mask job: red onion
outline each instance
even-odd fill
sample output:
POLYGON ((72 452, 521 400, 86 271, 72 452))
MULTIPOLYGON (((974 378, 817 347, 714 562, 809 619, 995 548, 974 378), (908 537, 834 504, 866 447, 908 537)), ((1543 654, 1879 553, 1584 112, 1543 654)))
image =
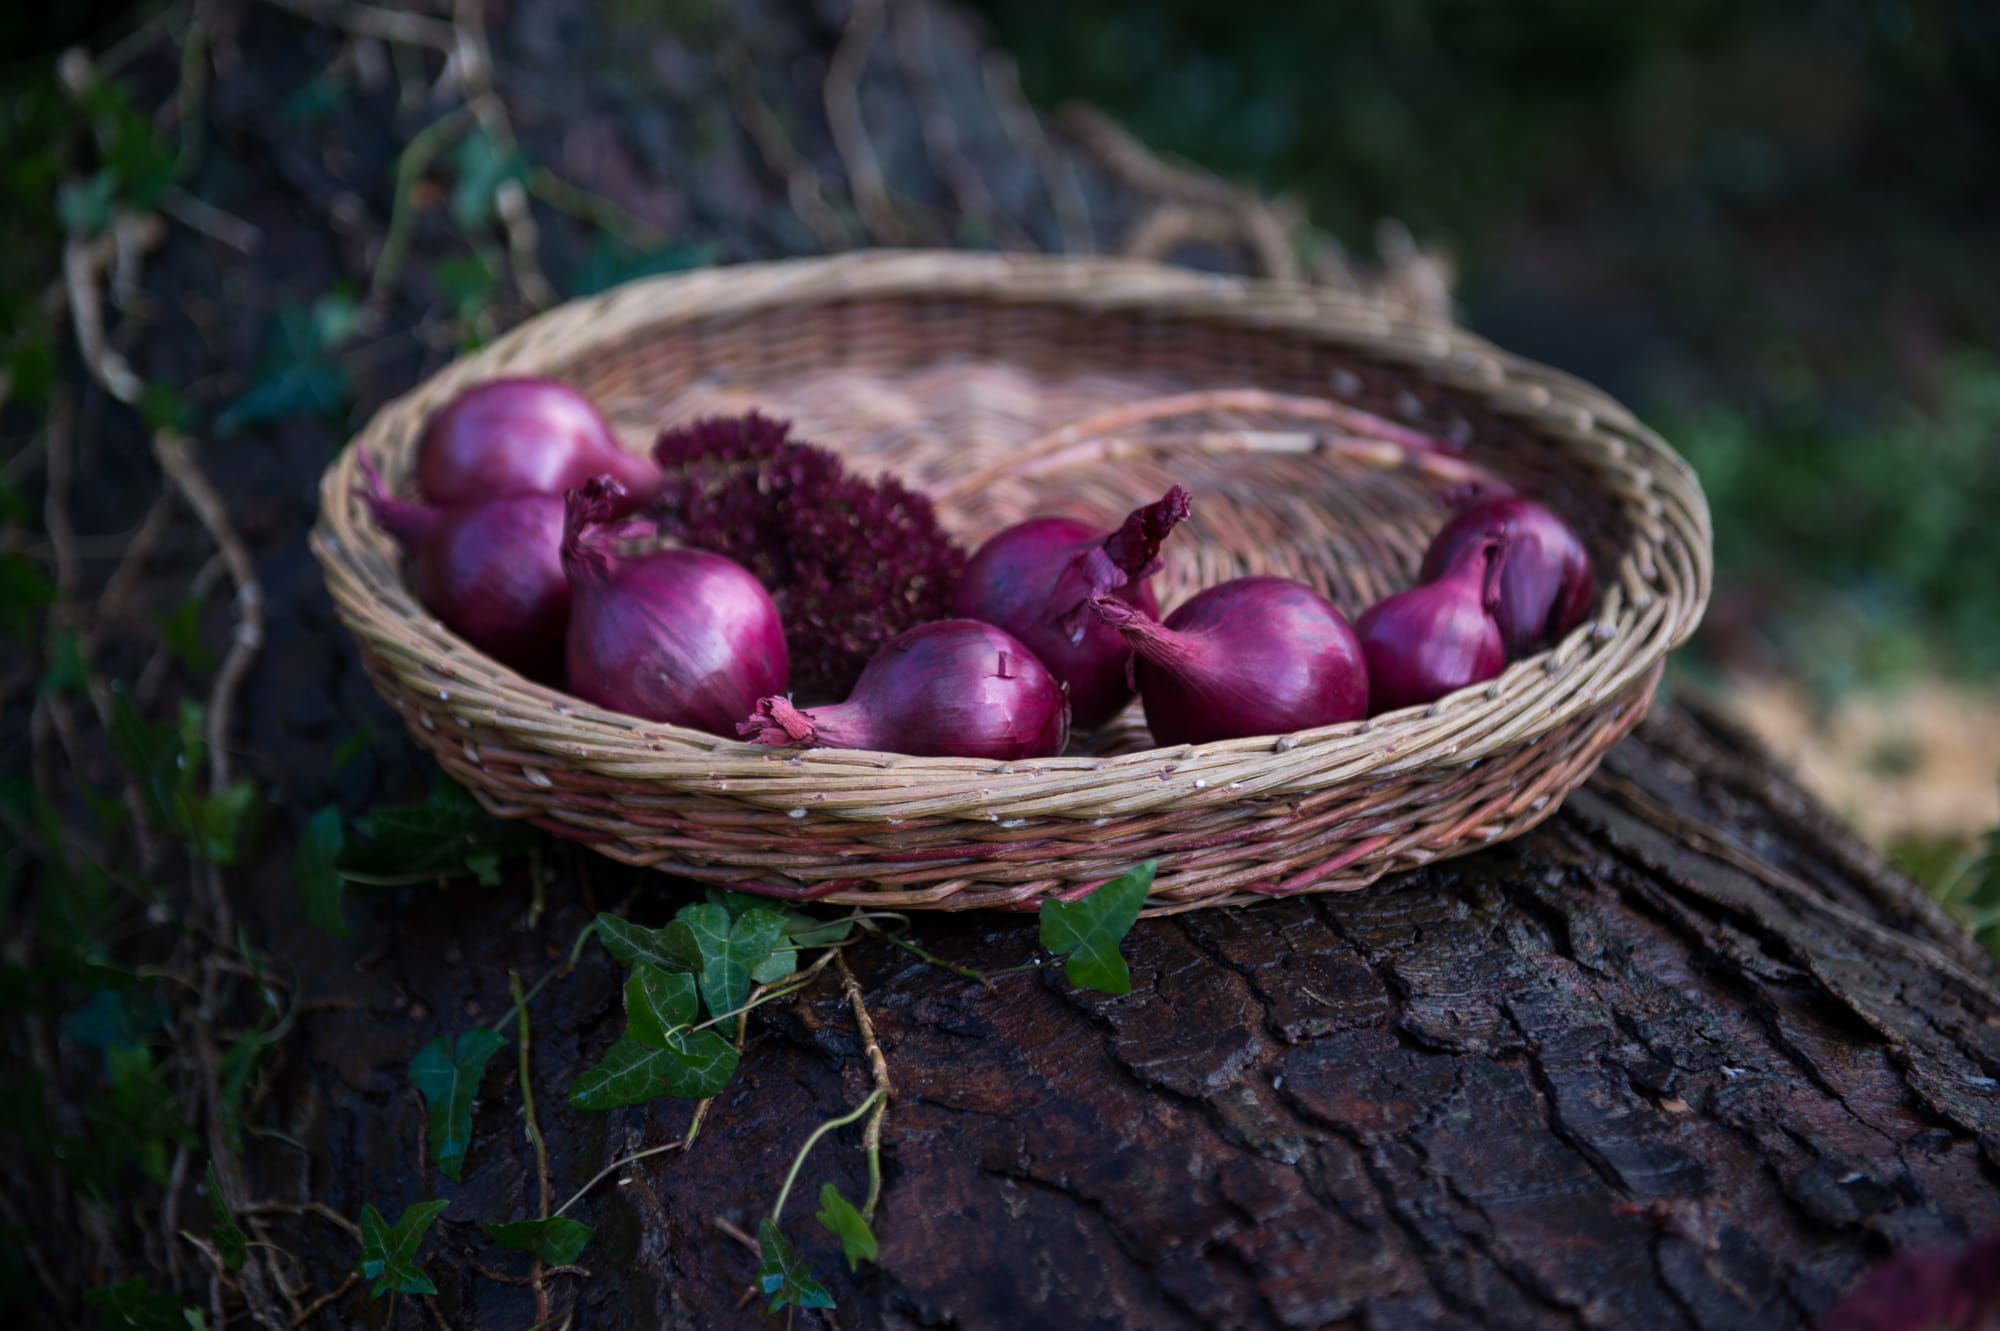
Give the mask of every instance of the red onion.
POLYGON ((660 471, 650 459, 624 451, 592 403, 571 387, 551 380, 525 377, 492 380, 469 387, 431 417, 421 442, 417 470, 418 488, 433 504, 456 505, 504 494, 536 492, 560 495, 600 475, 610 475, 630 492, 627 510, 649 500, 659 487, 660 471))
POLYGON ((1110 596, 1097 596, 1092 607, 1105 622, 1116 627, 1137 654, 1136 678, 1150 730, 1159 744, 1197 743, 1298 730, 1362 718, 1368 707, 1368 681, 1360 641, 1343 616, 1325 597, 1305 584, 1275 576, 1251 576, 1223 583, 1196 594, 1161 623, 1110 596))
POLYGON ((480 650, 529 676, 549 683, 560 679, 571 593, 560 555, 564 526, 564 501, 555 495, 529 494, 502 496, 448 510, 393 498, 364 454, 359 462, 371 488, 361 492, 381 526, 402 546, 409 560, 411 582, 419 600, 447 626, 480 650))
POLYGON ((1476 498, 1459 509, 1428 547, 1419 580, 1434 582, 1471 547, 1492 536, 1506 541, 1506 552, 1491 610, 1511 658, 1533 653, 1551 646, 1584 618, 1593 596, 1591 560, 1581 541, 1563 521, 1543 505, 1517 495, 1476 498))
POLYGON ((1503 558, 1503 541, 1491 538, 1469 548, 1438 579, 1389 596, 1365 611, 1357 625, 1366 656, 1370 687, 1370 712, 1377 713, 1429 702, 1461 688, 1495 677, 1505 667, 1507 656, 1501 632, 1490 611, 1503 558))
POLYGON ((599 477, 568 496, 562 553, 573 596, 566 655, 569 689, 579 697, 627 714, 727 735, 759 697, 785 689, 790 661, 778 613, 770 596, 749 572, 725 556, 673 547, 631 556, 618 554, 611 544, 629 528, 605 523, 627 500, 624 489, 609 477, 599 477))
POLYGON ((1090 614, 1089 603, 1096 596, 1110 594, 1153 617, 1159 611, 1149 578, 1157 569, 1160 542, 1190 513, 1189 492, 1176 485, 1159 501, 1133 511, 1117 530, 1107 533, 1079 520, 1061 517, 1036 518, 1016 524, 988 539, 973 556, 959 583, 956 608, 961 615, 1001 627, 1019 638, 1069 690, 1072 721, 1079 729, 1092 729, 1110 720, 1133 696, 1128 667, 1130 649, 1115 628, 1090 614))
POLYGON ((778 746, 854 748, 921 756, 952 756, 1007 760, 1058 754, 1068 740, 1068 711, 1062 685, 1018 639, 999 628, 966 618, 921 624, 888 641, 866 665, 847 701, 802 711, 782 696, 759 699, 755 713, 738 725, 738 733, 754 743, 778 746))

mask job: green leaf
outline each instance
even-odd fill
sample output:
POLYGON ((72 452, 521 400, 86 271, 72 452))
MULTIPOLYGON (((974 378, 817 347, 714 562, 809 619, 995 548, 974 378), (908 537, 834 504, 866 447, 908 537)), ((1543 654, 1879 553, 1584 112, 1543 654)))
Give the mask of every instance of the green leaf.
POLYGON ((566 1266, 576 1261, 594 1234, 593 1226, 558 1216, 548 1218, 494 1223, 482 1223, 481 1228, 487 1236, 505 1248, 531 1252, 550 1266, 566 1266))
MULTIPOLYGON (((278 311, 277 326, 259 378, 246 393, 216 417, 216 432, 224 438, 239 432, 247 426, 299 416, 322 416, 337 420, 344 412, 349 386, 347 370, 332 358, 327 334, 340 331, 343 321, 323 304, 310 309, 291 305, 278 311)), ((351 317, 344 326, 351 332, 351 317)))
POLYGON ((106 1049, 106 1068, 109 1085, 85 1113, 94 1130, 92 1135, 116 1158, 136 1164, 153 1182, 165 1183, 169 1171, 169 1146, 191 1145, 194 1139, 163 1073, 148 1049, 139 1045, 121 1045, 106 1049))
POLYGON ((85 1291, 84 1303, 103 1312, 99 1325, 107 1331, 187 1331, 188 1324, 183 1315, 183 1306, 179 1298, 170 1293, 154 1290, 145 1278, 137 1277, 117 1285, 100 1287, 85 1291))
POLYGON ((294 878, 308 921, 319 928, 345 938, 350 931, 344 917, 345 881, 338 870, 344 839, 339 811, 335 806, 327 806, 314 813, 305 826, 294 854, 294 878))
POLYGON ((456 1182, 461 1176, 464 1159, 470 1142, 472 1110, 481 1077, 492 1056, 507 1043, 504 1037, 487 1028, 474 1028, 455 1037, 441 1036, 422 1046, 409 1068, 410 1079, 425 1099, 428 1111, 428 1134, 431 1153, 441 1171, 456 1182))
POLYGON ((773 1220, 766 1218, 760 1223, 758 1232, 760 1261, 756 1274, 759 1289, 770 1298, 768 1311, 775 1312, 789 1305, 803 1309, 829 1309, 835 1306, 831 1294, 816 1278, 773 1220))
POLYGON ((197 597, 184 598, 173 610, 155 617, 165 649, 191 671, 200 672, 214 668, 215 658, 201 638, 199 620, 203 605, 197 597))
POLYGON ((449 1204, 446 1200, 434 1200, 410 1204, 392 1227, 372 1204, 364 1204, 361 1217, 362 1245, 357 1268, 364 1279, 374 1281, 370 1295, 378 1298, 391 1291, 406 1294, 436 1294, 436 1286, 416 1264, 415 1256, 428 1229, 449 1204))
POLYGON ((726 909, 710 902, 683 907, 665 932, 671 940, 683 937, 687 942, 668 944, 677 952, 691 945, 700 957, 697 978, 710 1014, 717 1017, 741 1008, 752 985, 751 970, 769 957, 784 934, 784 920, 775 910, 751 909, 732 921, 726 909))
POLYGON ((80 637, 73 629, 52 627, 49 632, 47 646, 48 663, 37 687, 40 694, 48 697, 82 693, 87 687, 88 675, 80 637))
POLYGON ((855 1207, 842 1196, 835 1184, 829 1182, 823 1185, 820 1195, 821 1206, 815 1217, 821 1225, 841 1240, 844 1254, 852 1272, 861 1260, 876 1262, 878 1255, 878 1242, 867 1221, 855 1207))
POLYGON ((571 1106, 587 1110, 605 1110, 644 1102, 662 1095, 688 1099, 703 1099, 718 1094, 728 1082, 738 1063, 738 1052, 713 1030, 669 1036, 662 1048, 651 1048, 626 1034, 613 1044, 599 1065, 581 1074, 572 1085, 568 1097, 571 1106))
POLYGON ((171 1015, 167 1005, 152 994, 138 991, 108 988, 99 990, 83 1005, 64 1013, 59 1028, 63 1037, 74 1044, 101 1050, 123 1045, 139 1045, 164 1026, 171 1015))
POLYGON ((707 243, 678 245, 655 250, 638 250, 600 232, 570 276, 569 285, 572 296, 591 295, 639 278, 683 271, 704 266, 713 261, 718 247, 707 243))
POLYGON ((260 793, 249 781, 237 781, 210 796, 196 798, 193 803, 197 816, 195 848, 204 859, 221 866, 235 865, 252 842, 261 823, 265 804, 260 793))
POLYGON ((1046 949, 1065 958, 1065 975, 1077 986, 1113 994, 1129 993, 1131 987, 1129 972, 1118 946, 1140 914, 1154 876, 1157 861, 1148 861, 1103 884, 1078 901, 1045 900, 1040 909, 1040 941, 1046 949))
POLYGON ((37 563, 20 554, 0 553, 0 632, 26 644, 33 639, 41 611, 54 601, 55 587, 37 563))
POLYGON ((524 824, 497 819, 488 814, 462 786, 437 776, 423 800, 407 804, 378 806, 355 821, 356 841, 350 843, 341 861, 342 870, 382 877, 405 878, 433 875, 441 877, 473 873, 483 885, 498 886, 498 864, 526 851, 534 842, 534 831, 524 824))
POLYGON ((733 920, 752 910, 772 911, 783 917, 785 938, 798 949, 809 949, 823 947, 846 939, 855 927, 853 919, 845 916, 829 918, 816 916, 803 909, 754 894, 710 887, 706 900, 727 910, 733 920))
POLYGON ((786 948, 773 952, 750 970, 750 979, 757 984, 768 984, 789 975, 799 968, 797 949, 786 948))
POLYGON ((665 972, 642 962, 633 967, 624 989, 628 1036, 649 1048, 662 1049, 668 1047, 671 1035, 677 1034, 695 1021, 699 1010, 695 981, 690 974, 665 972))
POLYGON ((278 1028, 274 1019, 246 1033, 225 1052, 219 1068, 218 1107, 224 1132, 231 1146, 240 1151, 242 1147, 241 1107, 264 1054, 273 1041, 278 1028))
POLYGON ((505 150, 480 126, 475 126, 460 139, 454 154, 455 181, 451 201, 453 218, 462 230, 473 231, 495 216, 497 191, 508 181, 526 179, 526 164, 517 150, 505 150))
POLYGON ((72 234, 85 235, 102 230, 109 224, 115 202, 118 182, 109 169, 100 171, 88 180, 79 184, 67 183, 61 186, 57 195, 57 215, 64 229, 72 234))
POLYGON ((192 406, 184 394, 172 385, 163 383, 148 383, 143 388, 137 405, 143 421, 149 430, 164 430, 185 431, 192 417, 192 406))
POLYGON ((647 965, 667 972, 692 972, 700 966, 700 954, 686 930, 678 931, 670 938, 668 929, 655 929, 633 924, 616 915, 601 912, 596 919, 596 933, 613 957, 628 967, 647 965))
POLYGON ((248 1258, 248 1237, 237 1223, 226 1201, 212 1159, 206 1169, 206 1186, 212 1219, 210 1237, 226 1268, 233 1271, 241 1268, 248 1258))

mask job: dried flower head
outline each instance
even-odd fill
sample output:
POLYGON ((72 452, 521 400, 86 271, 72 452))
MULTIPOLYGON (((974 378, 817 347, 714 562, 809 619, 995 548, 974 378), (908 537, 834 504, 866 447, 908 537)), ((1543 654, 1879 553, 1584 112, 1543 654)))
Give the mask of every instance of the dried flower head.
POLYGON ((791 654, 793 692, 806 702, 843 698, 878 645, 906 629, 949 614, 953 593, 967 556, 940 527, 930 501, 888 475, 872 481, 852 475, 833 452, 791 439, 789 423, 754 413, 739 417, 706 419, 662 433, 653 451, 665 474, 659 506, 662 533, 680 542, 726 555, 747 567, 771 593, 784 619, 791 654))

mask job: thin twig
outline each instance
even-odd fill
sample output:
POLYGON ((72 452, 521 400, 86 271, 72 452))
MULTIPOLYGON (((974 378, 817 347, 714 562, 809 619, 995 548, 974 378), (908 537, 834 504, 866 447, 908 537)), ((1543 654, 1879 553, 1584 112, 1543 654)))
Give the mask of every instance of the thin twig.
POLYGON ((90 243, 74 236, 64 245, 63 266, 65 289, 80 353, 93 376, 116 400, 135 405, 143 392, 143 383, 122 354, 110 345, 105 332, 102 302, 96 279, 103 266, 90 243))
POLYGON ((267 0, 271 4, 317 22, 340 27, 354 34, 400 44, 423 46, 450 54, 456 49, 456 39, 450 24, 415 12, 385 8, 346 0, 336 4, 321 0, 267 0))
POLYGON ((775 1223, 781 1222, 784 1205, 806 1158, 819 1140, 832 1131, 852 1123, 867 1113, 886 1097, 885 1092, 879 1088, 874 1090, 858 1105, 846 1114, 819 1124, 802 1145, 791 1165, 782 1184, 769 1217, 775 1223))
POLYGON ((294 1216, 312 1215, 325 1220, 341 1229, 358 1244, 362 1242, 362 1234, 358 1225, 346 1216, 326 1203, 315 1200, 293 1203, 271 1200, 244 1203, 234 1208, 239 1214, 250 1215, 272 1214, 294 1216))
POLYGON ((620 1169, 639 1160, 681 1148, 684 1143, 677 1141, 636 1152, 614 1161, 598 1172, 564 1203, 553 1212, 553 1216, 560 1216, 605 1178, 620 1169))
POLYGON ((755 70, 737 45, 724 46, 719 58, 736 116, 767 165, 784 179, 789 204, 830 252, 853 247, 853 232, 822 192, 819 173, 792 143, 781 121, 755 89, 755 70))
POLYGON ((936 171, 945 181, 958 208, 961 222, 983 229, 996 247, 1003 241, 1015 248, 1031 250, 1039 248, 1018 222, 998 207, 990 189, 963 152, 957 120, 939 82, 931 0, 907 0, 899 6, 894 27, 899 60, 914 94, 920 137, 936 171))
POLYGON ((1063 250, 1072 253, 1090 254, 1096 249, 1089 207, 1072 157, 1053 148, 1041 122, 1021 90, 1018 67, 1012 57, 998 48, 988 51, 981 60, 982 76, 988 97, 1004 129, 1036 166, 1056 217, 1063 250))
POLYGON ((861 1211, 863 1221, 872 1221, 881 1191, 880 1147, 884 1120, 894 1091, 885 1056, 880 1046, 858 982, 844 957, 836 955, 836 964, 867 1055, 879 1100, 864 1130, 863 1143, 868 1162, 869 1186, 861 1211))
POLYGON ((876 244, 908 245, 912 237, 892 202, 878 157, 866 127, 859 100, 859 81, 883 19, 885 0, 856 0, 842 37, 828 65, 822 93, 832 137, 847 173, 858 209, 876 244))
POLYGON ((372 274, 368 298, 371 304, 381 305, 396 285, 407 257, 415 223, 413 195, 417 184, 438 154, 462 133, 474 117, 470 107, 462 105, 442 115, 412 137, 398 156, 390 221, 372 274))
POLYGON ((634 250, 646 251, 658 248, 667 239, 660 231, 644 222, 613 200, 577 185, 545 167, 537 167, 528 175, 527 186, 528 192, 549 206, 609 233, 634 250))
MULTIPOLYGON (((509 970, 509 984, 518 1018, 518 1069, 526 1131, 535 1151, 539 1189, 538 1218, 547 1219, 549 1212, 551 1188, 546 1145, 539 1125, 533 1091, 531 1068, 531 1030, 527 1001, 518 970, 509 970)), ((537 1252, 531 1269, 530 1282, 534 1290, 537 1324, 545 1322, 549 1315, 547 1290, 543 1282, 543 1260, 537 1252)))
POLYGON ((339 1302, 360 1282, 359 1271, 349 1271, 341 1283, 333 1289, 319 1296, 306 1306, 290 1325, 294 1327, 302 1326, 321 1311, 339 1302))
POLYGON ((256 254, 264 235, 258 227, 174 185, 163 192, 159 205, 162 212, 192 229, 247 256, 256 254))

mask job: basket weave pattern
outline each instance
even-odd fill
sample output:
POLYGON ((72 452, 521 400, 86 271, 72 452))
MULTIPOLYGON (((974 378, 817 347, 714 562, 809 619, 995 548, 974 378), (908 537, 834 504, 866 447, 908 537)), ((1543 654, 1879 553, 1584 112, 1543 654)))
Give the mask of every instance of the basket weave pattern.
POLYGON ((892 253, 733 268, 639 283, 547 313, 386 406, 324 476, 314 549, 375 685, 445 768, 499 815, 527 818, 624 861, 771 895, 906 908, 1032 907, 1049 895, 1075 896, 1144 858, 1161 859, 1149 909, 1158 913, 1301 892, 1356 889, 1384 874, 1519 834, 1548 815, 1646 711, 1667 651, 1694 631, 1710 590, 1710 520, 1697 481, 1664 444, 1598 391, 1457 332, 1401 323, 1353 297, 1120 261, 892 253), (1062 758, 1006 763, 823 750, 775 751, 605 711, 520 677, 468 647, 420 607, 402 582, 395 549, 355 497, 358 448, 406 487, 423 420, 468 384, 518 372, 559 376, 599 402, 628 447, 645 448, 664 424, 753 406, 795 421, 800 436, 843 452, 861 470, 892 468, 938 498, 941 516, 968 545, 1030 513, 1068 512, 1107 524, 1179 481, 1195 493, 1195 519, 1169 541, 1158 591, 1168 609, 1202 586, 1253 571, 1311 581, 1350 614, 1410 582, 1451 488, 1491 471, 1531 488, 1572 521, 1594 553, 1600 591, 1590 619, 1551 651, 1516 663, 1491 684, 1366 722, 1191 747, 1151 748, 1137 707, 1062 758), (1343 410, 1358 407, 1465 448, 1457 459, 1349 429, 1343 410))

